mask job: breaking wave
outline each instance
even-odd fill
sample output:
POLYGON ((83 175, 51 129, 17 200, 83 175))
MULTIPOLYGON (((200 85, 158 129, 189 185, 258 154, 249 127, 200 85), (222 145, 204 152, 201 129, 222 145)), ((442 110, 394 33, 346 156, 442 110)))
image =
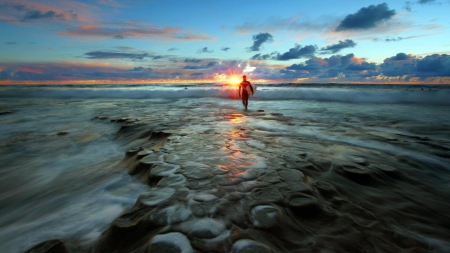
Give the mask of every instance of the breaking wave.
MULTIPOLYGON (((252 99, 261 100, 308 100, 353 103, 399 104, 408 103, 438 105, 450 105, 450 90, 446 88, 420 89, 418 88, 407 90, 403 87, 387 89, 371 88, 371 87, 355 89, 356 88, 330 88, 318 87, 314 88, 296 87, 285 87, 262 86, 252 99)), ((144 87, 124 87, 116 88, 112 87, 100 88, 91 87, 87 88, 79 88, 63 87, 29 87, 25 88, 21 87, 7 87, 2 89, 0 93, 0 98, 42 98, 65 99, 94 99, 101 98, 124 99, 140 99, 165 98, 169 99, 192 98, 221 98, 228 99, 237 98, 237 89, 224 87, 212 86, 195 86, 191 87, 187 86, 174 86, 164 87, 160 86, 144 87)))

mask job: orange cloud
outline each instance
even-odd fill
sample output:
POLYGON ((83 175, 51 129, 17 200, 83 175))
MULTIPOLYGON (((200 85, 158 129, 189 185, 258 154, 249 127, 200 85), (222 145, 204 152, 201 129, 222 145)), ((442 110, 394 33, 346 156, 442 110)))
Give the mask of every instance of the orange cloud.
POLYGON ((353 63, 358 64, 360 64, 366 61, 366 58, 359 58, 355 56, 354 56, 350 59, 353 63))
POLYGON ((19 68, 18 71, 23 72, 37 74, 43 74, 44 72, 44 71, 36 69, 24 68, 19 68))

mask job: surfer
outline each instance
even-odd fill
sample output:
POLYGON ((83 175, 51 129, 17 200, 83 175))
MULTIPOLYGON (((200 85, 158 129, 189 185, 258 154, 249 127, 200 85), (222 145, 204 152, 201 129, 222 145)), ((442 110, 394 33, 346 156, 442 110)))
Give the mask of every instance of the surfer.
POLYGON ((249 95, 248 90, 247 86, 248 87, 251 89, 251 94, 255 93, 254 92, 254 90, 250 82, 246 80, 246 76, 244 74, 243 79, 244 80, 240 83, 239 88, 239 97, 241 97, 241 88, 242 90, 242 101, 245 108, 247 110, 248 105, 248 101, 249 95))

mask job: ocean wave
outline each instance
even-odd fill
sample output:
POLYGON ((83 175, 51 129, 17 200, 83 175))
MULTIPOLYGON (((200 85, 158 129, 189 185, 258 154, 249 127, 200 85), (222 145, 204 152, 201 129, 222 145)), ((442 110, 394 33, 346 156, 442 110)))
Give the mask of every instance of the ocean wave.
MULTIPOLYGON (((442 90, 402 90, 396 89, 390 90, 370 89, 366 90, 362 89, 347 89, 293 88, 268 88, 261 87, 252 99, 258 100, 308 100, 351 103, 399 104, 410 103, 419 104, 442 105, 450 105, 450 90, 446 89, 442 90)), ((138 88, 134 89, 120 88, 65 88, 3 88, 0 93, 0 98, 42 98, 65 99, 94 99, 101 98, 124 99, 141 99, 164 98, 170 99, 191 98, 213 98, 234 99, 238 98, 237 88, 213 87, 186 87, 182 88, 178 87, 162 88, 157 87, 149 89, 138 88)))

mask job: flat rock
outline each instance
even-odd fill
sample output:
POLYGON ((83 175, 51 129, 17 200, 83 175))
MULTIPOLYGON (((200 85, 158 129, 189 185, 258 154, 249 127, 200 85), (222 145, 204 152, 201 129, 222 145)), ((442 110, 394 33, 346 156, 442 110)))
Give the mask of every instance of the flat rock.
POLYGON ((289 206, 295 213, 301 217, 308 217, 313 216, 319 213, 320 212, 320 208, 317 199, 311 196, 305 195, 299 195, 301 196, 296 196, 292 197, 289 201, 289 206))
POLYGON ((162 234, 156 235, 151 241, 148 248, 147 252, 158 253, 193 253, 196 251, 192 247, 188 238, 184 234, 177 232, 171 232, 173 233, 162 234))
POLYGON ((304 178, 304 174, 300 171, 293 169, 284 169, 278 171, 279 176, 287 182, 302 182, 304 178))
POLYGON ((256 206, 251 209, 250 216, 252 223, 255 227, 262 228, 269 228, 276 224, 281 216, 282 214, 280 209, 274 206, 270 205, 260 205, 256 206))
POLYGON ((235 242, 232 247, 231 253, 270 253, 274 252, 266 245, 249 239, 242 239, 235 242))

